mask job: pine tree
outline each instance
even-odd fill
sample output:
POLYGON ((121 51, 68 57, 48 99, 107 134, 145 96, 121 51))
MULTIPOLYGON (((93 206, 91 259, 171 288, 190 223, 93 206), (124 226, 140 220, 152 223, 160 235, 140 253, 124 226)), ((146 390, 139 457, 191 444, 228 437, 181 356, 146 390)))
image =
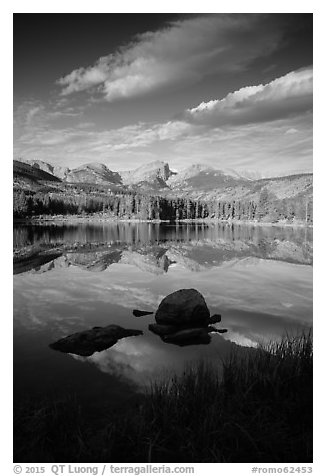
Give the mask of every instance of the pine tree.
POLYGON ((268 201, 269 199, 268 195, 268 191, 265 187, 261 192, 260 195, 257 208, 257 217, 260 221, 261 220, 268 214, 269 210, 269 205, 268 201))

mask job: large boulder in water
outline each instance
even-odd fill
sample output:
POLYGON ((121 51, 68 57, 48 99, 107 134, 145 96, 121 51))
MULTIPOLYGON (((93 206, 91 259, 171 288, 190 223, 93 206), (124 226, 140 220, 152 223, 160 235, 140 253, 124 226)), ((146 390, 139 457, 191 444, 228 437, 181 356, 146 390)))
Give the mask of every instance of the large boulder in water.
POLYGON ((125 329, 117 325, 109 325, 105 327, 94 327, 93 329, 87 330, 73 334, 61 339, 54 343, 50 344, 50 348, 66 353, 70 353, 85 356, 91 356, 94 352, 98 352, 109 348, 116 344, 119 339, 131 336, 136 336, 144 334, 141 330, 131 329, 125 329))
POLYGON ((201 293, 194 289, 181 289, 165 297, 161 302, 155 315, 155 319, 158 324, 191 325, 195 323, 200 324, 207 325, 210 314, 204 298, 201 293))

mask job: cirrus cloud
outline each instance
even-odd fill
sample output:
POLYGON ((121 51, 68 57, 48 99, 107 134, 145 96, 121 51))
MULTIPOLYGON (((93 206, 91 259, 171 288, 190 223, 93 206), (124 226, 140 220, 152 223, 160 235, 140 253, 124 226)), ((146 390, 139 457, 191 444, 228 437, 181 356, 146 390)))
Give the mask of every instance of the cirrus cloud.
POLYGON ((299 70, 293 71, 266 84, 251 85, 230 93, 223 98, 205 102, 181 112, 179 116, 164 122, 139 122, 116 128, 96 128, 92 122, 72 123, 70 115, 74 115, 78 112, 66 106, 59 110, 59 119, 56 110, 42 107, 37 103, 27 103, 17 115, 17 121, 25 125, 23 132, 17 139, 15 147, 15 155, 27 158, 39 157, 64 166, 69 156, 70 166, 76 166, 94 160, 101 161, 114 170, 133 169, 136 162, 142 163, 160 159, 169 162, 172 167, 179 169, 191 163, 203 162, 214 167, 218 163, 220 168, 227 164, 229 168, 239 169, 244 168, 257 169, 257 163, 263 175, 272 175, 309 171, 312 163, 312 67, 299 70))

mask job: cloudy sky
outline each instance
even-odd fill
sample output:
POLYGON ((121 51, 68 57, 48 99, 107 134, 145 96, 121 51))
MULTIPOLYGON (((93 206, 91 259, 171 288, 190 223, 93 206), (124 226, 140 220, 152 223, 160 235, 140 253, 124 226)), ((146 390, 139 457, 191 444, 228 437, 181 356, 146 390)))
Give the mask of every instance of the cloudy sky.
POLYGON ((172 169, 179 170, 193 163, 203 163, 214 167, 253 170, 267 176, 312 171, 312 14, 294 14, 169 14, 14 14, 14 158, 37 159, 73 168, 88 162, 102 162, 113 170, 127 170, 155 160, 168 161, 172 169))

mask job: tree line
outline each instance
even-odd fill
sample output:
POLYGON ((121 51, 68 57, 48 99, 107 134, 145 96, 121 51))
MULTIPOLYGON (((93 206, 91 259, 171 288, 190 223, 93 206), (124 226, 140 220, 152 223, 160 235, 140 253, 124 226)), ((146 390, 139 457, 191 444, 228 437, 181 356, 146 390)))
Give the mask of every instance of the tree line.
POLYGON ((312 201, 303 196, 290 199, 279 199, 266 189, 262 189, 258 201, 248 200, 235 200, 231 201, 217 200, 192 200, 188 198, 171 198, 134 193, 115 193, 111 192, 101 193, 94 191, 87 193, 83 190, 79 193, 63 193, 59 191, 29 191, 16 189, 14 193, 13 206, 14 218, 23 218, 42 215, 77 215, 101 213, 113 218, 128 219, 159 220, 169 220, 174 221, 183 220, 206 219, 229 220, 254 220, 270 222, 277 222, 283 220, 290 222, 297 220, 312 223, 313 219, 313 212, 312 201))

